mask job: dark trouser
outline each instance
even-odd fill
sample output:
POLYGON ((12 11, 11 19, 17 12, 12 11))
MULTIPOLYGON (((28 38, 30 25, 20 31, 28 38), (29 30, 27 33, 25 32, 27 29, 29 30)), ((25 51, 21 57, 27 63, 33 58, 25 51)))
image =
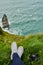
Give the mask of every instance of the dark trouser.
POLYGON ((20 58, 17 53, 14 53, 13 55, 13 59, 11 65, 23 65, 23 64, 20 58))

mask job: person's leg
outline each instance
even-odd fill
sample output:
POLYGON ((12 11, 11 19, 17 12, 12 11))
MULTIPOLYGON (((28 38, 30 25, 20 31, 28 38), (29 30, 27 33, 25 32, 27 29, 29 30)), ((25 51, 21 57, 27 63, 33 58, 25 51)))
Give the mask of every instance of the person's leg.
POLYGON ((24 47, 20 46, 17 51, 17 46, 15 42, 13 42, 11 46, 12 53, 11 54, 11 58, 12 62, 11 65, 23 65, 23 64, 20 58, 21 58, 21 57, 23 53, 23 48, 24 47))
POLYGON ((16 53, 13 54, 13 59, 11 65, 23 65, 23 64, 18 54, 16 53))

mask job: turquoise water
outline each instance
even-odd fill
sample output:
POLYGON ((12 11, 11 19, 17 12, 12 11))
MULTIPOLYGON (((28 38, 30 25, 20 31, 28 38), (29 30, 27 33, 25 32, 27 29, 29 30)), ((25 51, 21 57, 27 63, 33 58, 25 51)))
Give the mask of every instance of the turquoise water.
POLYGON ((43 0, 0 0, 0 20, 5 12, 5 14, 6 14, 10 23, 10 27, 9 32, 20 35, 24 35, 36 33, 43 32, 43 0))

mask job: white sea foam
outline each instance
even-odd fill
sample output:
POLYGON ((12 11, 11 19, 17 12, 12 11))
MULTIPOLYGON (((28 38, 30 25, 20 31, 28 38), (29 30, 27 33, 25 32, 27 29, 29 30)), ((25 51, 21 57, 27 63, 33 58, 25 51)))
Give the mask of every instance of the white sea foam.
POLYGON ((22 30, 15 28, 9 30, 10 32, 10 33, 18 35, 23 35, 22 32, 22 30), (13 31, 12 32, 12 30, 13 30, 13 31))
MULTIPOLYGON (((2 20, 0 17, 0 26, 2 29, 4 31, 9 33, 19 35, 17 34, 22 35, 22 30, 14 28, 13 29, 9 28, 9 31, 6 27, 4 30, 2 23, 1 19, 2 20), (13 30, 15 31, 12 31, 13 30)), ((11 25, 10 21, 9 24, 10 25, 11 25)))
POLYGON ((1 17, 0 20, 0 27, 2 27, 1 17))

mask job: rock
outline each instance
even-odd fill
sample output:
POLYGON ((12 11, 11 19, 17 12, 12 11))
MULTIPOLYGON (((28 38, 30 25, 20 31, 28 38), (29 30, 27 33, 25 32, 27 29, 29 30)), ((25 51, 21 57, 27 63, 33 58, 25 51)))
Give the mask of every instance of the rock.
POLYGON ((38 60, 39 56, 39 54, 31 54, 30 56, 30 60, 33 61, 34 61, 38 60))
POLYGON ((5 13, 2 18, 2 22, 3 28, 8 28, 9 30, 9 25, 7 16, 6 15, 5 13))
POLYGON ((39 59, 39 54, 30 54, 29 58, 30 64, 31 65, 32 65, 32 62, 35 61, 37 62, 39 59))

